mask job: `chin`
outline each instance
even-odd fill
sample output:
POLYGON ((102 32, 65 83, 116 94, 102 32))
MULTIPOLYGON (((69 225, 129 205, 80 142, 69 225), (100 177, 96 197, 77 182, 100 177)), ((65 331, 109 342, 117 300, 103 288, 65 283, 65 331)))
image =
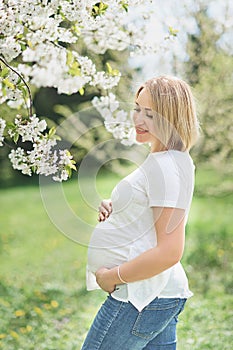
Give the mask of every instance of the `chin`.
POLYGON ((136 141, 140 143, 148 143, 149 141, 145 136, 141 135, 138 135, 137 133, 136 137, 136 141))

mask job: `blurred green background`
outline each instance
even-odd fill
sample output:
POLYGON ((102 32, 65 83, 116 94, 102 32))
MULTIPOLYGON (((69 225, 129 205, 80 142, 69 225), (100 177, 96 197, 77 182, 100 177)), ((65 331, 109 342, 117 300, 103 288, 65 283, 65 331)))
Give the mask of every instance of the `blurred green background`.
MULTIPOLYGON (((196 34, 189 35, 187 45, 188 59, 178 65, 174 58, 174 72, 190 82, 198 102, 198 110, 202 131, 202 135, 198 144, 190 151, 196 165, 196 181, 194 197, 187 227, 186 249, 182 261, 189 278, 194 297, 190 299, 178 325, 179 350, 231 349, 233 316, 232 311, 233 301, 232 220, 233 198, 232 172, 233 168, 232 155, 233 144, 232 117, 232 101, 233 91, 231 74, 233 66, 232 56, 218 45, 219 33, 214 31, 215 23, 209 18, 207 8, 201 8, 193 14, 198 24, 199 30, 196 34)), ((78 244, 64 236, 50 220, 43 205, 37 176, 31 178, 21 175, 12 169, 7 156, 9 149, 0 147, 0 154, 0 220, 1 224, 0 241, 1 276, 0 289, 0 349, 9 350, 75 350, 79 349, 94 315, 106 295, 100 291, 86 293, 85 281, 86 247, 78 244)), ((101 118, 89 112, 85 114, 79 113, 90 106, 90 100, 96 92, 87 89, 84 96, 77 95, 67 96, 57 94, 55 89, 34 90, 34 109, 37 114, 46 118, 49 127, 60 124, 74 114, 76 128, 83 136, 73 144, 72 150, 78 165, 92 147, 112 138, 103 127, 94 127, 100 124, 101 118)), ((115 92, 122 102, 133 101, 133 92, 131 88, 135 73, 127 62, 127 53, 117 53, 109 51, 104 55, 99 55, 99 68, 107 62, 122 71, 123 77, 121 83, 115 92)), ((100 197, 109 197, 112 189, 122 175, 130 172, 132 166, 121 160, 107 162, 97 176, 96 184, 100 197)), ((92 225, 96 223, 97 213, 85 203, 77 183, 77 176, 75 173, 73 179, 62 185, 67 202, 76 215, 92 225)), ((15 118, 15 112, 6 106, 0 106, 0 114, 10 121, 15 118)), ((105 152, 100 152, 95 156, 102 164, 111 157, 112 150, 110 146, 105 152)), ((68 142, 70 135, 64 135, 68 142)), ((140 69, 135 76, 140 77, 140 69)))

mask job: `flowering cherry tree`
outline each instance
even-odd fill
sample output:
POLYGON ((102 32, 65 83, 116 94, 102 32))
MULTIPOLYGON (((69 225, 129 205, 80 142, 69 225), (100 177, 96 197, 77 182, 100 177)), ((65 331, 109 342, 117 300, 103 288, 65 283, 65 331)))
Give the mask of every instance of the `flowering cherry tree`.
MULTIPOLYGON (((54 180, 58 181, 67 180, 76 164, 68 150, 54 149, 59 139, 54 128, 48 131, 46 122, 32 113, 32 99, 29 85, 37 87, 55 87, 59 93, 70 94, 76 93, 85 94, 85 86, 93 86, 102 96, 94 98, 92 102, 104 119, 107 130, 113 133, 113 137, 121 139, 124 144, 132 144, 132 131, 130 125, 128 113, 119 108, 119 103, 111 90, 119 83, 121 73, 107 63, 105 71, 99 71, 92 59, 79 53, 79 42, 83 41, 89 53, 104 54, 108 49, 121 51, 130 48, 133 53, 157 50, 144 41, 144 30, 146 19, 138 21, 135 15, 142 5, 149 4, 148 0, 125 1, 115 0, 107 0, 98 2, 90 0, 0 0, 0 103, 6 103, 12 108, 27 107, 28 115, 17 115, 13 124, 7 123, 0 115, 0 146, 4 146, 6 137, 11 138, 16 144, 16 148, 11 150, 9 157, 14 169, 18 169, 24 174, 30 175, 34 172, 38 174, 52 175, 54 180), (18 140, 22 142, 29 142, 33 145, 29 151, 17 146, 18 140)), ((177 34, 170 28, 168 38, 177 34)))

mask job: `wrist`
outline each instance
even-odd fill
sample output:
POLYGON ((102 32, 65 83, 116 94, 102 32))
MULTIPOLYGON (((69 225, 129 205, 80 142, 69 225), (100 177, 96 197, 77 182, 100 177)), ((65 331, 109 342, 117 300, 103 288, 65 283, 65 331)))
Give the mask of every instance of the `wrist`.
POLYGON ((107 271, 109 281, 111 281, 111 283, 115 285, 120 284, 120 282, 118 276, 117 270, 117 266, 113 268, 112 268, 107 271))
POLYGON ((122 265, 117 266, 107 271, 109 272, 107 272, 109 275, 109 279, 111 279, 111 281, 114 285, 127 284, 127 283, 123 278, 121 275, 120 267, 122 265))
POLYGON ((121 284, 128 284, 128 282, 127 282, 122 278, 120 270, 120 264, 117 268, 118 279, 120 280, 121 284))

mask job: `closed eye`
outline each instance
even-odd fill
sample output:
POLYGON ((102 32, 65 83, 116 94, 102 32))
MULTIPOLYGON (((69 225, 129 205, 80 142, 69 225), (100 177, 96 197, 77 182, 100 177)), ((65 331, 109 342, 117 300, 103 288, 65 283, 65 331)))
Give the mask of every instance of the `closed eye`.
MULTIPOLYGON (((139 106, 135 106, 134 111, 139 112, 137 113, 141 112, 141 108, 139 106)), ((153 118, 153 115, 152 115, 147 112, 145 115, 149 118, 153 118)), ((146 110, 145 108, 144 112, 146 110)))

